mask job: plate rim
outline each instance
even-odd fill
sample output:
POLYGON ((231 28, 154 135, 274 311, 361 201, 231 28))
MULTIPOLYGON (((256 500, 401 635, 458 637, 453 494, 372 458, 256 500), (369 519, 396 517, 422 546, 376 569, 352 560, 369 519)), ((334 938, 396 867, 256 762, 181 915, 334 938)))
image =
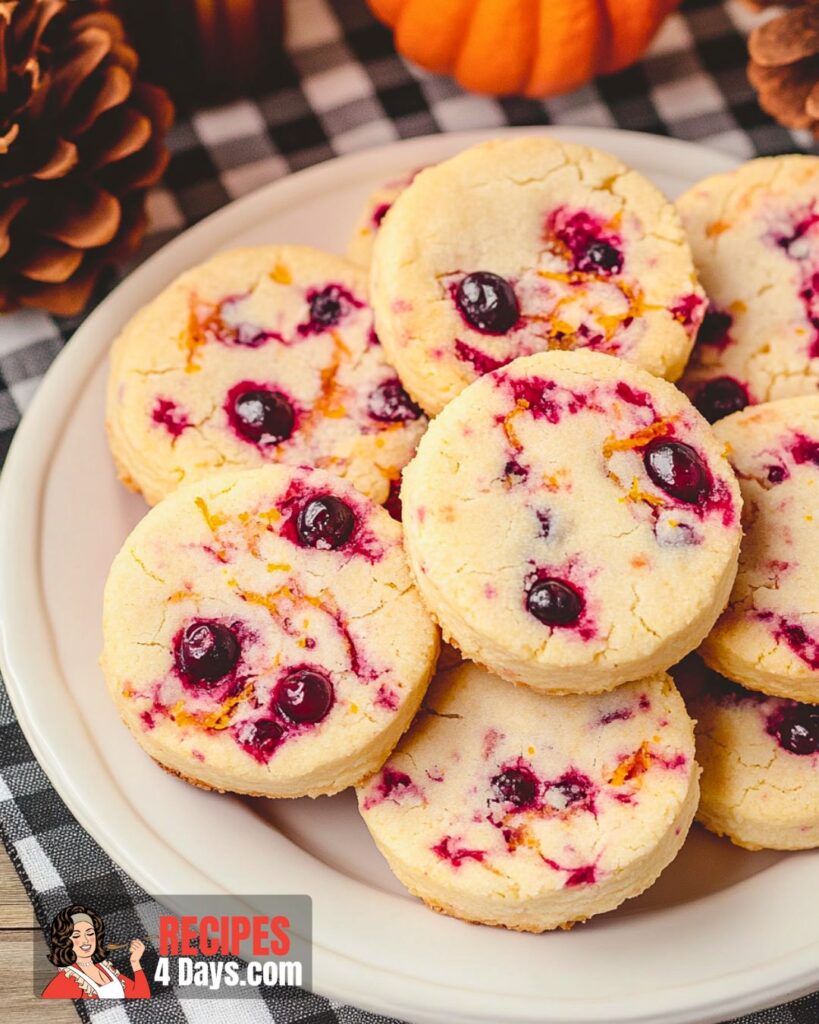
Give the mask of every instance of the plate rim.
MULTIPOLYGON (((59 393, 69 381, 71 396, 83 392, 121 321, 182 270, 242 230, 259 206, 284 206, 288 195, 305 194, 329 176, 349 181, 371 170, 371 163, 406 155, 404 166, 417 166, 410 153, 429 148, 448 152, 493 137, 528 134, 552 134, 567 141, 586 142, 601 149, 631 137, 647 154, 643 167, 654 153, 660 166, 689 157, 711 161, 712 173, 733 168, 739 161, 692 142, 618 129, 538 125, 524 128, 500 128, 416 137, 334 158, 278 179, 226 205, 172 239, 123 280, 87 318, 49 368, 17 430, 0 479, 0 563, 8 568, 0 577, 0 665, 17 720, 42 769, 73 815, 116 863, 149 893, 174 891, 173 880, 182 868, 186 884, 175 891, 188 891, 193 877, 200 891, 225 891, 217 882, 168 845, 128 799, 115 776, 109 778, 121 802, 116 819, 124 817, 144 834, 137 845, 141 856, 132 855, 110 820, 100 821, 75 781, 63 774, 49 741, 49 730, 34 712, 24 680, 61 671, 41 584, 40 546, 44 492, 55 446, 71 409, 71 401, 59 393), (23 655, 12 638, 33 610, 52 642, 23 655), (149 860, 143 860, 147 842, 154 849, 149 860), (54 407, 63 409, 60 417, 51 416, 54 407)), ((590 1002, 575 1005, 509 997, 516 1021, 571 1021, 580 1024, 621 1021, 636 1024, 662 1019, 665 1024, 700 1024, 790 998, 814 987, 819 981, 818 955, 812 956, 799 971, 773 970, 781 957, 773 959, 766 974, 755 969, 752 988, 719 997, 719 980, 684 987, 684 992, 701 991, 699 1000, 680 1008, 636 1005, 647 1000, 631 997, 615 1006, 590 1002)), ((444 1008, 450 1021, 497 1020, 483 993, 469 1001, 463 988, 412 978, 412 1004, 390 998, 385 980, 394 979, 405 997, 408 976, 397 970, 388 972, 316 943, 314 976, 324 975, 316 991, 359 1007, 421 1021, 438 1021, 444 1008), (439 996, 449 990, 458 1001, 442 1008, 439 996)), ((72 697, 62 688, 50 708, 72 713, 84 734, 89 731, 72 697)), ((819 948, 819 938, 806 949, 819 948)), ((747 972, 733 972, 741 979, 747 972)))

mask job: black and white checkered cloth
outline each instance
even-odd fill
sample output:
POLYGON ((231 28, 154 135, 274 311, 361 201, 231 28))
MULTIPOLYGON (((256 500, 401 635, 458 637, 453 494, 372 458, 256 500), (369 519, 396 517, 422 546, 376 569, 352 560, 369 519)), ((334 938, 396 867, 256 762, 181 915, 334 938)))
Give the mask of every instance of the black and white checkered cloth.
MULTIPOLYGON (((493 99, 465 94, 449 80, 420 72, 395 55, 390 33, 371 16, 363 0, 291 0, 286 56, 278 59, 276 89, 262 96, 180 117, 169 138, 173 156, 163 183, 149 197, 151 232, 143 248, 142 259, 181 230, 235 198, 269 181, 333 156, 411 136, 459 129, 551 123, 628 128, 697 141, 741 158, 807 149, 811 140, 778 127, 760 111, 745 75, 747 31, 756 17, 736 0, 688 0, 666 23, 645 59, 636 66, 555 100, 493 99)), ((105 914, 110 934, 145 934, 158 907, 117 867, 72 817, 32 755, 0 683, 0 829, 6 847, 44 926, 67 903, 90 904, 105 914)), ((98 1024, 272 1024, 386 1024, 386 1020, 304 992, 239 1001, 180 1001, 170 992, 144 1002, 79 1001, 80 1017, 98 1024)), ((0 461, 5 455, 17 424, 48 366, 79 323, 77 319, 59 321, 32 310, 0 318, 0 461)), ((819 994, 744 1019, 742 1024, 818 1024, 819 994)), ((98 299, 115 283, 113 276, 101 283, 98 299)), ((145 967, 152 971, 153 954, 148 950, 145 967)))

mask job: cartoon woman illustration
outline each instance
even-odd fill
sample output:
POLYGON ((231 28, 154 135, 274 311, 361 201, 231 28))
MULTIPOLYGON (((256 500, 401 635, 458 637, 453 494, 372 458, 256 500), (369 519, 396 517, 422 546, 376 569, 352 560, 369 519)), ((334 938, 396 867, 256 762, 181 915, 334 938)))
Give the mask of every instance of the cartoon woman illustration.
POLYGON ((103 920, 96 912, 80 905, 72 905, 59 912, 52 921, 50 961, 60 969, 42 993, 42 998, 98 999, 146 998, 150 996, 148 981, 140 964, 145 945, 138 939, 131 940, 129 947, 133 979, 120 973, 105 957, 105 933, 103 920))

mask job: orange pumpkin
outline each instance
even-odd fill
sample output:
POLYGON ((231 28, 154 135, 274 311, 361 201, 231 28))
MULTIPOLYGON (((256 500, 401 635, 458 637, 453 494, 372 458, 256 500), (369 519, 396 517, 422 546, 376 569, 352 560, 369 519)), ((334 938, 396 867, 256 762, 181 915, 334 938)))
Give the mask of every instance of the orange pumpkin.
POLYGON ((465 89, 489 94, 524 94, 535 98, 571 91, 596 75, 610 73, 632 64, 646 48, 664 18, 681 0, 368 0, 375 14, 395 31, 396 47, 405 57, 431 71, 453 75, 465 89))

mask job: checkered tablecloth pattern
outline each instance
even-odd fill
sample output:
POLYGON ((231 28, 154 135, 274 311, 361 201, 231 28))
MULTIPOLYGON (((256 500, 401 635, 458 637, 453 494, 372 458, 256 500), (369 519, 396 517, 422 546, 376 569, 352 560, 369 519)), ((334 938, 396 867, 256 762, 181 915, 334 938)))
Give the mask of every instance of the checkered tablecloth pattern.
MULTIPOLYGON (((173 156, 163 183, 149 196, 151 230, 139 258, 144 258, 181 230, 240 195, 281 176, 333 156, 411 136, 460 129, 548 123, 621 127, 698 141, 742 158, 810 148, 810 139, 778 127, 761 112, 745 76, 746 51, 744 36, 757 17, 737 0, 690 0, 666 23, 645 59, 633 68, 594 83, 570 95, 544 102, 517 98, 499 100, 465 94, 449 80, 420 72, 396 56, 390 34, 370 15, 363 0, 291 0, 286 56, 277 57, 276 85, 269 93, 226 106, 181 116, 169 137, 173 156)), ((68 902, 88 903, 105 914, 110 935, 150 934, 158 906, 116 867, 72 817, 31 754, 0 683, 0 825, 3 841, 24 883, 43 927, 68 902)), ((386 1019, 302 992, 238 1001, 182 1001, 169 993, 145 1002, 111 1003, 85 1000, 78 1007, 81 1018, 99 1024, 271 1024, 384 1024, 386 1019)), ((0 459, 4 458, 20 417, 53 359, 78 325, 77 319, 59 321, 29 310, 0 319, 0 459)), ((743 1019, 743 1024, 818 1024, 819 994, 743 1019)), ((97 300, 116 283, 113 274, 100 284, 97 300)), ((149 971, 154 963, 151 949, 144 959, 149 971)))

